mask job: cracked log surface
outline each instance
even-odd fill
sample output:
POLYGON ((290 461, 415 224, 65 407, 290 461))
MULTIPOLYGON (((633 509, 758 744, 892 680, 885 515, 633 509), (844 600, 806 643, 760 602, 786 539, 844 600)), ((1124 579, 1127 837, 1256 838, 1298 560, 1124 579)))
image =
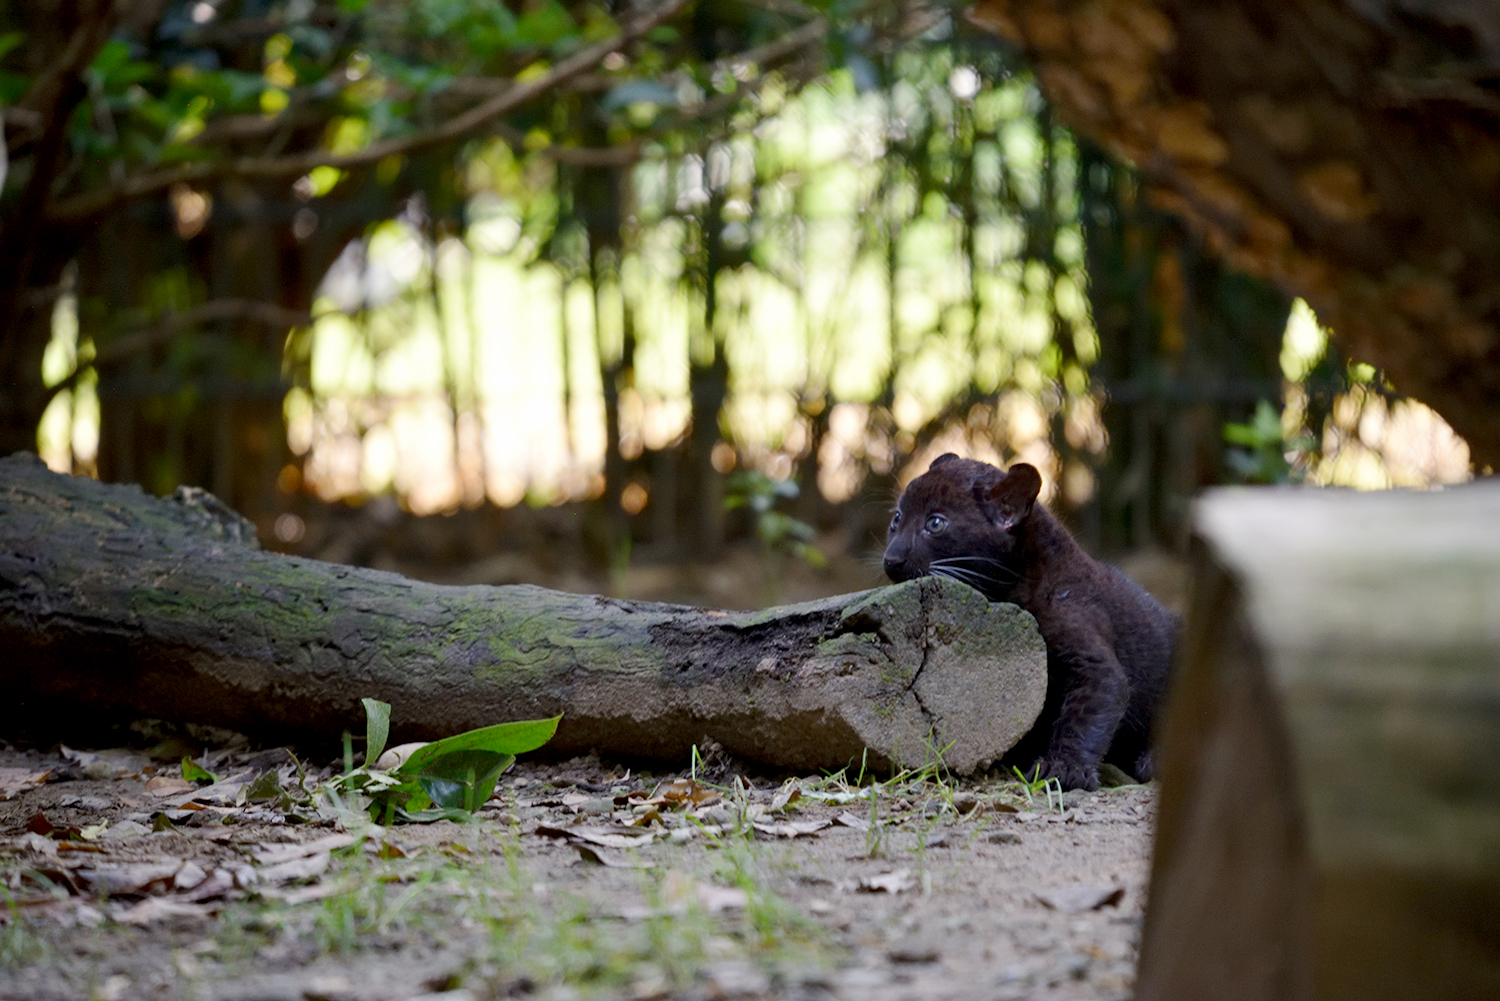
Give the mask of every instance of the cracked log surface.
POLYGON ((938 746, 952 769, 966 773, 997 759, 1031 727, 1045 692, 1045 647, 1030 615, 949 580, 933 579, 745 614, 563 593, 530 586, 439 586, 381 572, 259 551, 252 527, 211 495, 190 489, 167 501, 133 488, 53 474, 33 455, 0 458, 0 687, 0 733, 58 718, 150 716, 302 737, 362 729, 361 696, 389 701, 397 739, 429 739, 504 720, 566 714, 550 748, 681 760, 706 737, 749 759, 794 769, 839 768, 869 749, 875 762, 918 765, 938 746))

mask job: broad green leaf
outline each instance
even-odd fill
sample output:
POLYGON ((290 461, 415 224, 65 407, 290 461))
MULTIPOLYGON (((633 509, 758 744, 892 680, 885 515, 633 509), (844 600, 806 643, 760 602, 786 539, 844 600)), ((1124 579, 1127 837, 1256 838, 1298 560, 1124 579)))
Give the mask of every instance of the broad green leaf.
POLYGON ((438 808, 414 810, 402 810, 398 811, 402 819, 417 823, 429 823, 445 819, 460 822, 466 822, 472 819, 468 812, 460 808, 438 808))
POLYGON ((389 825, 395 821, 399 812, 408 808, 419 809, 428 804, 428 797, 416 780, 408 778, 401 781, 393 781, 389 773, 370 773, 371 779, 364 787, 364 793, 370 797, 369 812, 372 821, 384 825, 389 825), (376 780, 377 775, 382 781, 376 780))
POLYGON ((185 756, 181 762, 183 779, 190 782, 205 781, 211 783, 219 781, 217 777, 192 761, 190 757, 185 756))
POLYGON ((467 786, 462 782, 425 776, 418 779, 420 785, 434 804, 440 807, 468 810, 467 786))
POLYGON ((389 735, 391 705, 385 702, 369 698, 361 698, 367 717, 367 743, 365 760, 366 766, 373 765, 384 751, 389 735))
POLYGON ((434 803, 440 806, 462 808, 475 813, 490 796, 499 777, 515 760, 515 755, 482 750, 465 750, 442 755, 427 761, 418 775, 418 781, 434 803))
POLYGON ((202 148, 179 143, 173 143, 161 147, 157 155, 158 161, 164 164, 182 162, 196 162, 211 159, 213 155, 211 151, 202 148))
POLYGON ((30 84, 29 78, 20 74, 0 72, 0 104, 14 104, 28 91, 30 84))
POLYGON ((130 44, 117 40, 112 40, 101 47, 90 68, 101 88, 107 93, 117 93, 131 85, 151 78, 157 72, 153 64, 132 60, 130 44))
POLYGON ((262 801, 278 799, 284 795, 283 791, 279 783, 279 776, 274 769, 263 773, 244 789, 245 799, 252 801, 262 801))
POLYGON ((550 719, 510 722, 472 730, 436 741, 416 751, 397 771, 407 775, 426 774, 426 763, 435 758, 461 751, 482 751, 514 755, 537 749, 552 738, 562 715, 550 719))
POLYGON ((516 37, 521 43, 545 47, 549 47, 577 33, 580 28, 565 8, 554 0, 521 15, 516 24, 516 37))

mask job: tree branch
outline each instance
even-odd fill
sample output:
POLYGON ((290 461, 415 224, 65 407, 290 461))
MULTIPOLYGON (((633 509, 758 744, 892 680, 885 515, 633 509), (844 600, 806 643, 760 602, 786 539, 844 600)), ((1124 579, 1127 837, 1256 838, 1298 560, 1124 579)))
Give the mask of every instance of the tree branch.
MULTIPOLYGON (((535 151, 557 162, 574 166, 597 167, 629 166, 640 161, 646 138, 639 137, 626 144, 602 148, 565 146, 554 144, 535 151)), ((775 64, 822 39, 828 31, 828 21, 819 17, 780 39, 726 58, 721 62, 763 67, 775 64)), ((728 94, 720 94, 690 109, 677 109, 675 114, 664 117, 650 132, 654 136, 690 123, 715 117, 764 83, 766 77, 763 72, 756 80, 728 94)), ((524 133, 498 121, 491 127, 494 133, 518 151, 526 149, 524 133)), ((470 81, 472 87, 479 81, 470 81)))
POLYGON ((60 392, 73 388, 86 369, 107 369, 131 357, 165 343, 181 331, 204 324, 230 320, 247 320, 270 326, 301 326, 311 322, 312 316, 304 311, 290 309, 271 303, 246 299, 215 299, 164 317, 159 323, 132 329, 100 348, 94 358, 76 366, 74 372, 47 390, 47 403, 60 392))
POLYGON ((120 203, 168 189, 175 184, 197 182, 225 176, 273 178, 297 176, 324 165, 343 169, 370 165, 391 156, 406 154, 472 136, 495 119, 581 74, 680 11, 688 0, 665 0, 660 6, 631 24, 613 38, 584 49, 567 58, 537 79, 517 84, 433 128, 402 137, 385 140, 347 155, 316 151, 281 157, 249 157, 228 161, 188 164, 138 175, 110 188, 82 194, 55 203, 45 214, 49 221, 78 224, 104 213, 120 203))

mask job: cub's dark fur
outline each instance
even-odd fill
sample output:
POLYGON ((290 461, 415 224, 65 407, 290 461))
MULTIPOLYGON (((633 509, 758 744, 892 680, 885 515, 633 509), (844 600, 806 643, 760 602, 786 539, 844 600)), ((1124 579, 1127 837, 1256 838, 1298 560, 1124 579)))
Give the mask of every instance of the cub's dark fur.
POLYGON ((886 575, 898 582, 930 574, 945 575, 971 584, 992 600, 1013 601, 1035 616, 1048 651, 1048 685, 1044 708, 1034 728, 1006 758, 1030 774, 1033 764, 1040 764, 1042 776, 1058 778, 1064 788, 1097 789, 1100 761, 1110 762, 1144 782, 1153 776, 1149 736, 1171 664, 1177 618, 1119 570, 1091 559, 1037 498, 1042 481, 1034 466, 1016 463, 1006 472, 982 462, 944 454, 905 488, 891 523, 883 562, 886 575))

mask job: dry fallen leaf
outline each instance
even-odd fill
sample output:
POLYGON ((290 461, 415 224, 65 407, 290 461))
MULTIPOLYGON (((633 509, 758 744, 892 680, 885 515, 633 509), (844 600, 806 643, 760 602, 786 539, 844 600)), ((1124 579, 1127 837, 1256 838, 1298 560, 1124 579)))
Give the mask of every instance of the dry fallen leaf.
POLYGON ((42 837, 48 837, 56 828, 48 819, 43 811, 39 810, 28 820, 25 830, 42 837))
POLYGON ((645 802, 656 805, 671 804, 689 804, 699 806, 722 798, 719 793, 700 784, 690 778, 680 777, 669 782, 664 782, 657 785, 645 802))
POLYGON ((116 921, 126 924, 141 926, 159 922, 186 917, 209 919, 218 911, 216 907, 199 903, 184 902, 167 898, 149 897, 125 909, 114 915, 116 921))
POLYGON ((171 889, 174 878, 184 865, 181 859, 163 858, 154 862, 143 862, 76 869, 74 875, 85 892, 98 896, 109 896, 147 894, 162 894, 171 889))
POLYGON ((737 887, 721 887, 709 884, 699 884, 696 889, 696 896, 701 907, 710 914, 719 913, 725 911, 742 909, 748 906, 749 899, 747 891, 737 887))
POLYGON ((913 889, 918 884, 910 869, 904 867, 894 871, 870 877, 860 877, 857 888, 862 892, 883 892, 894 894, 913 889))
POLYGON ((77 764, 89 779, 109 779, 138 774, 153 764, 148 756, 122 748, 110 749, 94 752, 75 750, 60 744, 59 750, 63 757, 77 764))
POLYGON ((428 742, 414 742, 400 745, 387 749, 370 768, 374 770, 388 771, 398 768, 407 761, 414 752, 426 746, 428 742))
POLYGON ((354 842, 354 837, 346 833, 337 833, 309 842, 262 844, 256 846, 252 851, 252 856, 257 863, 268 866, 275 865, 301 858, 346 847, 354 842))
MULTIPOLYGON (((125 819, 113 825, 103 824, 97 825, 98 831, 95 839, 113 841, 132 840, 152 833, 152 828, 133 820, 125 819)), ((80 830, 80 837, 89 838, 89 833, 92 828, 85 827, 80 830)))
POLYGON ((11 843, 18 850, 42 855, 49 858, 56 858, 61 844, 35 832, 29 831, 11 843))
POLYGON ((653 804, 642 802, 634 802, 631 807, 633 817, 626 823, 630 826, 643 826, 653 822, 664 825, 666 823, 659 810, 659 804, 653 804))
POLYGON ((260 881, 265 884, 274 886, 283 883, 314 878, 323 874, 331 863, 331 854, 325 850, 315 854, 265 866, 259 870, 260 881))
POLYGON ((191 783, 181 778, 163 775, 156 775, 146 783, 144 790, 147 794, 158 797, 165 797, 179 795, 193 791, 197 788, 191 783))
POLYGON ((644 832, 625 834, 593 828, 580 827, 570 830, 570 838, 606 847, 619 849, 644 847, 654 842, 655 834, 648 832, 644 832))
POLYGON ((1124 886, 1074 886, 1034 892, 1037 899, 1050 909, 1066 913, 1080 913, 1101 908, 1105 906, 1117 906, 1123 898, 1125 891, 1124 886))
POLYGON ((325 881, 315 884, 289 889, 269 888, 261 888, 258 892, 261 897, 290 905, 296 905, 326 898, 348 890, 349 886, 341 885, 339 881, 325 881))
POLYGON ((0 768, 0 801, 8 800, 29 788, 43 784, 51 774, 51 769, 39 771, 20 768, 0 768))
POLYGON ((582 826, 564 828, 547 825, 540 825, 532 832, 541 836, 566 839, 570 841, 581 841, 609 848, 638 848, 651 844, 655 839, 655 833, 626 829, 627 833, 613 830, 582 826))
POLYGON ((57 843, 57 851, 67 853, 85 853, 108 854, 107 850, 97 844, 65 840, 57 843))
POLYGON ((218 867, 202 882, 190 889, 185 889, 177 895, 179 899, 190 901, 199 901, 216 898, 236 888, 236 880, 233 872, 223 867, 218 867))
POLYGON ((195 862, 188 860, 175 875, 173 879, 173 888, 179 891, 190 891, 202 885, 208 878, 207 872, 195 862))
POLYGON ((802 792, 800 786, 790 783, 780 790, 773 796, 770 808, 771 812, 779 812, 796 803, 802 798, 802 792))
POLYGON ((582 859, 613 868, 646 869, 655 867, 651 862, 631 860, 622 851, 580 841, 571 841, 570 845, 577 851, 582 859))
POLYGON ((756 822, 752 825, 754 830, 772 837, 787 838, 794 838, 800 836, 809 836, 832 825, 834 821, 826 819, 819 820, 768 822, 756 822))
POLYGON ((865 832, 869 830, 870 825, 868 820, 854 814, 847 812, 842 812, 834 819, 834 823, 860 831, 865 832))

